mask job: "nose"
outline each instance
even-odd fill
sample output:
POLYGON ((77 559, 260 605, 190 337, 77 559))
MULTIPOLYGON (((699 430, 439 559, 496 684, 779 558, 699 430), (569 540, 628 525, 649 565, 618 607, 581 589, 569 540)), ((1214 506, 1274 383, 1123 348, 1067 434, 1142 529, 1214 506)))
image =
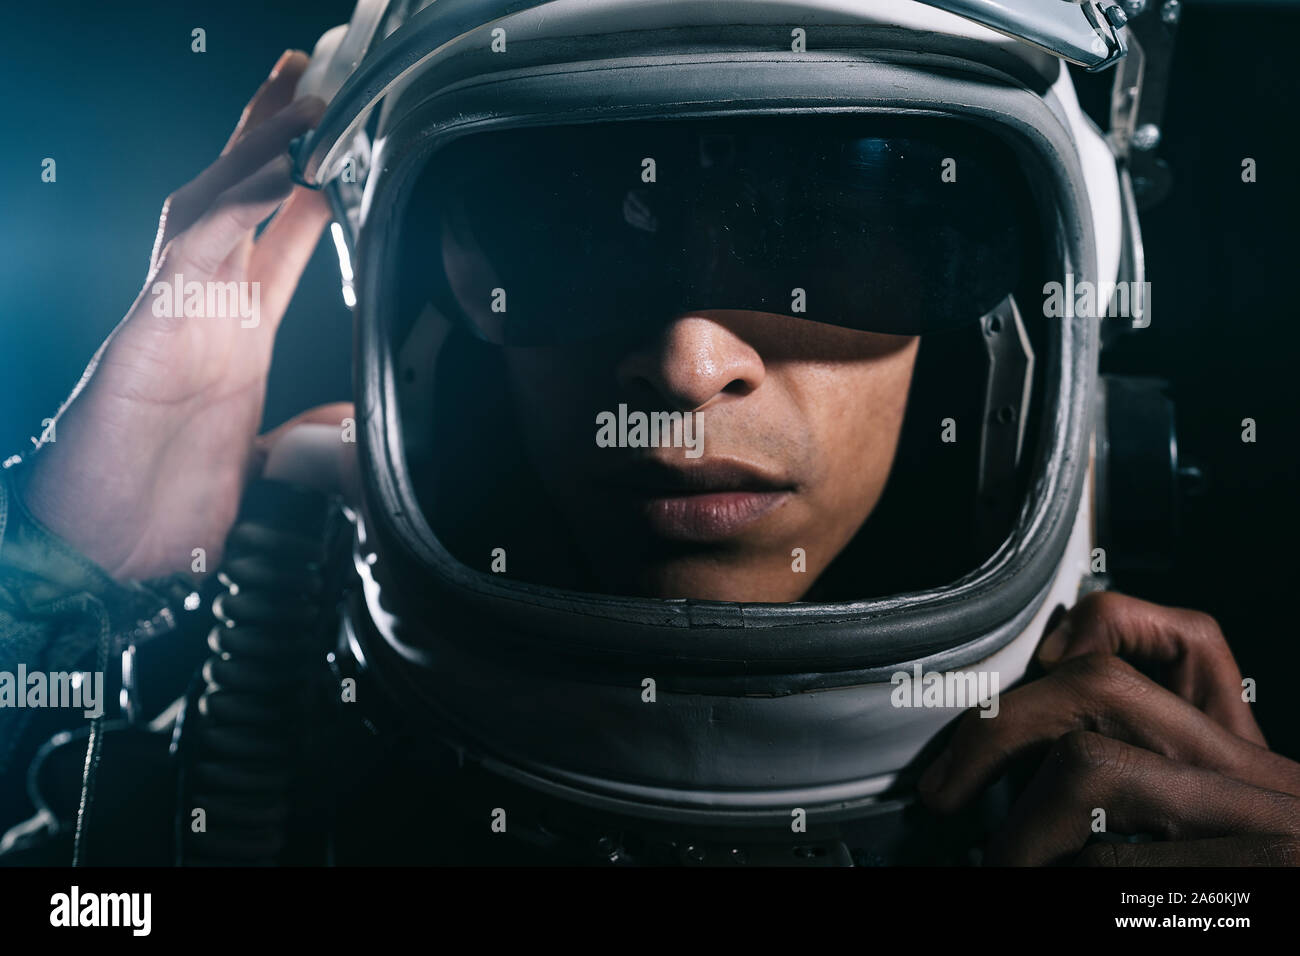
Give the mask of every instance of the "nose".
POLYGON ((728 325, 725 315, 693 312, 678 317, 661 329, 655 337, 626 353, 618 364, 616 374, 620 386, 645 400, 680 411, 696 411, 752 392, 760 386, 765 376, 765 366, 759 353, 728 325))

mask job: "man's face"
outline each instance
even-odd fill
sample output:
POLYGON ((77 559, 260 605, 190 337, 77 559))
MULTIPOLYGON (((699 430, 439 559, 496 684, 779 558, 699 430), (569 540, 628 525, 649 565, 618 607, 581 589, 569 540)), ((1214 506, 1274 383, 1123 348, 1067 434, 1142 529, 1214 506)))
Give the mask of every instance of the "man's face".
POLYGON ((770 602, 798 601, 859 528, 880 498, 895 454, 919 338, 854 331, 775 314, 718 310, 684 313, 640 342, 607 340, 576 346, 504 349, 515 405, 533 464, 604 590, 648 597, 770 602), (598 421, 618 420, 620 403, 627 411, 693 413, 694 436, 703 454, 680 445, 693 434, 684 428, 676 447, 602 447, 597 443, 598 421))

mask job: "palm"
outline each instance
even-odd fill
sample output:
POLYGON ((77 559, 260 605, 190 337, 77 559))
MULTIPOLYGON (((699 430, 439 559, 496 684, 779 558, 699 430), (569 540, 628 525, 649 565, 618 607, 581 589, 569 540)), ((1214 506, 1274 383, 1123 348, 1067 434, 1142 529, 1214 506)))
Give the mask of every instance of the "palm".
POLYGON ((207 569, 216 567, 254 457, 275 333, 302 270, 329 215, 321 195, 297 189, 255 243, 252 228, 279 207, 291 188, 283 152, 290 139, 312 125, 321 104, 285 109, 306 57, 285 58, 251 104, 221 159, 166 203, 151 275, 129 313, 102 348, 57 423, 55 437, 34 458, 24 494, 36 517, 119 578, 144 578, 198 567, 194 551, 201 548, 207 569), (256 326, 237 315, 180 318, 154 315, 154 283, 169 283, 178 271, 186 281, 256 283, 259 305, 256 326))

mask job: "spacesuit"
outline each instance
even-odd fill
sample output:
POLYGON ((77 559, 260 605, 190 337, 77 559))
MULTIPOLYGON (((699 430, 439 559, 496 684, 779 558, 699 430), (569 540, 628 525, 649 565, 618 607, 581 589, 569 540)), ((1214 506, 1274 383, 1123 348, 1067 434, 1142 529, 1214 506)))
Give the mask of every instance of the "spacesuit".
POLYGON ((678 863, 692 865, 973 863, 1017 782, 1008 779, 967 814, 939 821, 915 801, 916 777, 956 717, 1023 679, 1052 616, 1105 583, 1106 388, 1096 369, 1105 334, 1146 322, 1141 305, 1116 318, 1098 307, 1037 314, 1045 287, 1142 288, 1141 243, 1125 161, 1132 129, 1104 136, 1080 108, 1066 63, 1105 70, 1128 52, 1121 7, 1105 3, 744 2, 360 3, 350 24, 323 37, 301 86, 331 102, 322 123, 295 150, 298 181, 326 190, 334 207, 345 294, 356 320, 354 430, 304 429, 249 490, 219 573, 196 590, 187 576, 123 586, 43 529, 8 490, 0 511, 1 635, 13 658, 110 673, 107 713, 34 747, 40 728, 9 711, 0 768, 31 752, 28 792, 38 814, 4 838, 8 861, 169 863, 678 863), (470 543, 463 530, 484 515, 455 472, 472 442, 449 397, 494 346, 579 340, 608 303, 661 315, 687 307, 748 309, 874 332, 934 337, 909 405, 909 429, 871 532, 889 559, 846 551, 803 600, 786 604, 634 597, 587 592, 470 543), (469 254, 491 266, 476 286, 439 271, 427 210, 452 209, 460 197, 476 219, 469 254), (620 154, 638 162, 617 223, 581 215, 582 243, 555 218, 606 192, 600 174, 620 154), (312 486, 354 439, 363 495, 350 503, 312 486), (547 161, 558 142, 583 142, 591 173, 571 192, 547 161), (841 191, 787 188, 810 157, 853 157, 833 171, 841 191), (976 696, 956 701, 920 693, 927 674, 977 674, 976 696), (673 257, 704 236, 726 236, 730 264, 673 257), (792 214, 847 203, 875 231, 792 214), (955 460, 933 438, 941 421, 977 435, 955 460), (502 221, 533 185, 542 181, 536 221, 502 221), (816 269, 835 251, 859 255, 862 268, 816 269), (651 279, 631 286, 623 270, 632 250, 651 279))

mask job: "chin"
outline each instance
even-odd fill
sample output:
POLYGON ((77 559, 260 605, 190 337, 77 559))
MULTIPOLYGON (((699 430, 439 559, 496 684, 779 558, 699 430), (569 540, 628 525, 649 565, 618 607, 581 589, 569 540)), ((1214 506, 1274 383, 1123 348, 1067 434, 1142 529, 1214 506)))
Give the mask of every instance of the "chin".
POLYGON ((789 575, 781 575, 781 580, 772 580, 770 561, 754 562, 758 567, 719 567, 715 562, 701 568, 701 562, 693 561, 666 568, 659 568, 639 575, 632 593, 645 598, 702 600, 709 601, 756 603, 775 603, 799 600, 806 588, 791 581, 789 575))

